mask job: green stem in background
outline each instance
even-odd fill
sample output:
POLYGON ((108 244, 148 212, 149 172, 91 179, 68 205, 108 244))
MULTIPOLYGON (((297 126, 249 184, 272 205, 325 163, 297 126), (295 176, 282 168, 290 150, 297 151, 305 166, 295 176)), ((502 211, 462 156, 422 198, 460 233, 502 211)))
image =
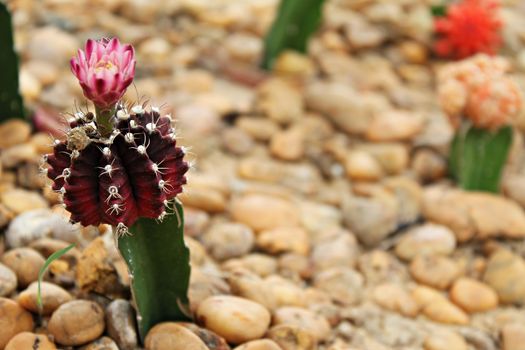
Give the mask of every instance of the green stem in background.
POLYGON ((0 121, 9 118, 25 118, 23 102, 22 98, 19 92, 19 79, 18 58, 14 48, 13 31, 11 17, 6 4, 0 2, 0 65, 1 69, 0 78, 0 121))
POLYGON ((189 251, 184 242, 183 231, 183 208, 179 203, 175 203, 175 214, 166 217, 162 223, 152 219, 141 218, 130 229, 129 235, 124 235, 118 238, 118 248, 126 262, 132 278, 132 290, 138 314, 139 332, 143 341, 148 332, 155 324, 166 321, 181 321, 190 319, 188 293, 190 273, 189 251))
POLYGON ((96 115, 96 120, 98 129, 100 133, 103 137, 109 137, 114 127, 111 120, 115 112, 115 108, 105 108, 103 109, 95 105, 96 115))
POLYGON ((279 54, 287 49, 302 52, 306 52, 309 39, 317 30, 321 22, 322 14, 322 6, 325 0, 281 0, 276 19, 265 39, 265 48, 263 60, 261 65, 263 69, 270 70, 279 54))
POLYGON ((465 124, 457 131, 451 147, 449 163, 450 174, 455 178, 461 188, 466 190, 498 193, 502 172, 507 159, 512 142, 512 126, 503 127, 495 131, 477 128, 465 124))

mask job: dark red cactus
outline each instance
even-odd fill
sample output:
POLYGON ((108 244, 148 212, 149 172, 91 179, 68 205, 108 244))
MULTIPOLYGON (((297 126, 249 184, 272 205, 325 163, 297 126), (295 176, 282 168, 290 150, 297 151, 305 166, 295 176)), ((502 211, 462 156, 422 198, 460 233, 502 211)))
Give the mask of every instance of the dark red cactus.
POLYGON ((84 226, 105 223, 122 228, 130 227, 139 217, 155 218, 162 219, 167 213, 168 202, 182 192, 182 187, 186 182, 185 174, 189 166, 183 159, 185 153, 183 148, 176 146, 174 131, 171 126, 171 117, 161 116, 157 107, 145 112, 144 106, 135 106, 129 112, 120 105, 112 119, 116 122, 113 132, 109 137, 102 137, 99 133, 92 114, 77 113, 75 120, 71 122, 71 128, 65 141, 56 141, 53 154, 48 155, 47 160, 48 164, 47 175, 53 182, 53 189, 62 193, 65 206, 70 213, 72 221, 79 222, 84 226))

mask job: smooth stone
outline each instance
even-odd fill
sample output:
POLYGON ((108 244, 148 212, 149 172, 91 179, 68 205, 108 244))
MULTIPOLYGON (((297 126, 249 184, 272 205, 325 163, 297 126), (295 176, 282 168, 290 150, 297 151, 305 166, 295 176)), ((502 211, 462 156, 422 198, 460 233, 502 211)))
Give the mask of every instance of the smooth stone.
POLYGON ((306 293, 303 289, 293 282, 278 275, 272 275, 265 278, 265 282, 270 286, 271 291, 275 298, 278 306, 295 306, 302 307, 306 306, 306 293))
POLYGON ((223 260, 243 256, 251 251, 255 242, 255 237, 251 228, 243 224, 225 222, 227 223, 222 223, 212 224, 201 237, 201 241, 211 256, 218 260, 223 260))
POLYGON ((357 261, 359 250, 358 242, 353 234, 345 230, 337 230, 335 234, 323 238, 313 244, 311 256, 311 261, 316 271, 320 271, 335 267, 354 267, 357 261))
POLYGON ((13 337, 5 347, 4 350, 21 350, 25 349, 38 350, 55 350, 57 349, 54 343, 49 340, 45 335, 28 332, 22 332, 13 337))
POLYGON ((276 272, 278 266, 277 262, 275 258, 264 254, 256 253, 252 253, 237 259, 232 259, 227 261, 223 264, 223 268, 228 269, 233 269, 239 267, 245 268, 253 272, 262 277, 267 276, 276 272))
POLYGON ((346 267, 334 267, 324 270, 315 276, 313 283, 316 288, 328 294, 333 301, 345 305, 350 305, 358 303, 361 299, 364 285, 364 278, 360 273, 353 269, 346 267))
POLYGON ((498 306, 498 295, 492 288, 485 284, 476 280, 466 277, 462 277, 455 281, 450 290, 450 299, 458 306, 470 313, 479 312, 483 312, 494 309, 498 306))
POLYGON ((314 336, 317 341, 322 341, 327 339, 330 335, 330 326, 327 320, 322 316, 318 315, 307 309, 296 307, 283 307, 276 310, 273 315, 273 325, 289 325, 298 327, 303 329, 314 336))
POLYGON ((16 214, 20 214, 31 210, 48 208, 48 203, 44 197, 38 193, 22 189, 14 188, 6 191, 0 194, 0 200, 5 206, 16 214))
POLYGON ((54 26, 48 26, 39 28, 32 33, 30 41, 28 45, 27 52, 29 56, 33 60, 39 60, 48 62, 54 65, 59 65, 66 64, 70 58, 74 56, 79 46, 76 38, 72 35, 54 26))
POLYGON ((423 148, 421 149, 415 150, 414 154, 411 160, 411 168, 415 173, 418 178, 423 182, 429 182, 437 180, 442 178, 446 175, 447 171, 447 164, 446 159, 435 151, 428 149, 423 148))
POLYGON ((268 116, 268 118, 280 124, 288 124, 300 118, 303 113, 303 105, 302 94, 294 87, 285 80, 277 78, 271 78, 262 83, 258 88, 257 93, 258 96, 256 108, 268 116))
POLYGON ((153 327, 148 333, 145 340, 145 346, 146 350, 162 350, 166 349, 175 350, 208 350, 208 348, 200 338, 188 329, 174 322, 163 322, 165 323, 160 323, 153 327))
POLYGON ((523 258, 507 250, 502 249, 493 253, 490 257, 483 276, 483 281, 493 288, 497 293, 501 303, 513 303, 521 305, 525 305, 525 262, 523 258))
POLYGON ((298 326, 289 324, 282 324, 271 327, 268 332, 267 336, 276 343, 284 350, 316 350, 318 341, 314 335, 308 330, 298 326))
POLYGON ((367 130, 365 136, 369 141, 378 142, 404 141, 409 140, 416 136, 423 129, 423 118, 418 114, 410 111, 392 110, 385 113, 382 113, 374 118, 367 130))
POLYGON ((46 209, 39 209, 26 212, 18 216, 12 220, 6 232, 6 241, 9 246, 15 248, 25 246, 38 239, 47 237, 61 240, 66 242, 73 243, 78 242, 80 235, 80 231, 63 216, 46 209))
POLYGON ((111 338, 104 336, 100 338, 83 346, 77 349, 82 350, 120 350, 116 343, 111 339, 111 338))
POLYGON ((242 298, 231 296, 212 296, 202 302, 199 306, 197 312, 197 318, 201 324, 223 337, 229 342, 235 344, 239 344, 262 337, 270 324, 270 314, 267 309, 257 303, 242 298))
POLYGON ((277 308, 278 302, 273 290, 272 285, 259 276, 248 270, 241 268, 237 268, 229 272, 228 278, 228 282, 231 288, 232 293, 260 304, 270 310, 277 308))
POLYGON ((19 119, 10 119, 0 124, 0 149, 6 149, 13 146, 23 143, 29 139, 31 132, 31 127, 28 123, 23 121, 19 119))
POLYGON ((261 250, 270 254, 276 254, 290 252, 303 255, 307 255, 310 249, 310 241, 307 233, 302 228, 296 227, 279 227, 277 228, 263 231, 258 234, 256 238, 257 245, 261 250))
POLYGON ((138 338, 136 328, 135 313, 133 308, 129 301, 122 299, 116 299, 109 304, 106 308, 106 322, 108 335, 115 341, 121 350, 134 350, 138 345, 138 338))
POLYGON ((271 139, 271 137, 279 131, 279 127, 274 121, 264 118, 242 117, 236 121, 236 126, 247 133, 256 140, 261 141, 267 141, 271 139))
POLYGON ((223 131, 222 136, 222 143, 225 150, 236 155, 244 155, 250 153, 253 149, 255 145, 254 141, 252 136, 245 131, 237 127, 229 128, 223 131))
POLYGON ((10 268, 16 274, 19 287, 25 287, 37 280, 39 272, 45 263, 45 260, 41 254, 30 248, 16 248, 11 250, 10 250, 3 255, 1 259, 3 264, 10 268))
POLYGON ((408 149, 405 144, 394 142, 384 142, 380 143, 370 143, 357 145, 355 149, 365 151, 374 157, 379 163, 384 171, 388 175, 396 175, 401 173, 408 167, 410 158, 408 149))
POLYGON ((209 213, 219 213, 225 210, 227 205, 227 201, 224 195, 218 191, 212 188, 197 185, 191 184, 186 186, 183 194, 180 195, 180 199, 184 205, 194 208, 203 210, 209 213))
POLYGON ((296 51, 290 50, 284 50, 277 58, 273 66, 273 70, 277 75, 281 76, 297 78, 306 78, 310 77, 315 74, 316 69, 312 58, 305 54, 300 53, 296 51))
POLYGON ((297 207, 289 201, 282 198, 259 194, 249 194, 233 200, 231 207, 231 214, 235 220, 247 225, 256 231, 271 229, 282 226, 297 226, 299 222, 299 215, 297 207))
POLYGON ((52 315, 48 325, 48 330, 54 338, 56 342, 66 346, 76 346, 85 344, 96 339, 101 336, 105 329, 104 312, 102 308, 95 302, 84 300, 74 300, 61 305, 52 315))
POLYGON ((454 250, 456 246, 456 239, 454 234, 448 227, 441 225, 431 223, 427 223, 410 229, 403 235, 400 241, 396 244, 395 251, 396 255, 401 259, 409 261, 413 259, 418 255, 450 255, 454 250))
MULTIPOLYGON (((2 154, 0 156, 0 160, 2 164, 5 168, 14 168, 18 166, 22 165, 22 163, 31 163, 35 165, 39 162, 40 157, 37 153, 35 148, 32 144, 28 143, 16 145, 4 150, 2 150, 2 154)), ((20 185, 24 185, 20 180, 20 185)), ((20 170, 18 172, 20 175, 20 170)))
POLYGON ((447 300, 438 298, 431 302, 426 305, 423 309, 423 314, 432 320, 440 323, 462 325, 467 325, 469 322, 469 318, 467 314, 458 307, 453 304, 447 300))
POLYGON ((410 294, 402 286, 391 283, 385 283, 375 287, 372 293, 373 300, 379 305, 384 308, 401 314, 408 317, 415 317, 419 311, 419 307, 410 294))
POLYGON ((200 327, 193 323, 183 322, 178 323, 178 324, 188 329, 200 338, 210 350, 231 350, 230 346, 227 344, 226 340, 215 333, 209 330, 200 327))
POLYGON ((0 297, 4 297, 8 296, 16 290, 18 282, 17 281, 17 277, 15 273, 10 268, 5 265, 0 263, 0 297))
POLYGON ((447 226, 453 230, 459 242, 463 242, 473 238, 484 239, 495 237, 503 237, 516 239, 525 237, 525 211, 516 203, 497 195, 480 192, 468 192, 455 189, 449 189, 435 186, 425 188, 423 198, 423 215, 427 220, 447 226))
POLYGON ((295 161, 299 160, 303 157, 305 149, 304 146, 304 136, 305 136, 301 130, 296 128, 290 128, 290 129, 276 133, 271 139, 270 144, 270 153, 275 157, 282 160, 289 161, 295 161))
POLYGON ((260 340, 256 340, 245 343, 239 346, 234 348, 233 350, 282 350, 282 349, 278 344, 273 341, 269 339, 262 339, 260 340))
POLYGON ((504 325, 501 331, 502 345, 502 350, 521 350, 525 342, 525 325, 518 323, 510 323, 505 325, 504 325))
MULTIPOLYGON (((43 281, 41 284, 42 312, 43 315, 49 315, 52 313, 61 305, 72 300, 73 298, 70 293, 61 287, 52 283, 43 281)), ((38 282, 33 282, 23 291, 18 296, 18 303, 23 307, 29 311, 36 313, 40 312, 37 302, 38 286, 38 282)))
POLYGON ((59 71, 56 66, 48 62, 44 61, 38 61, 34 60, 28 62, 25 66, 28 72, 29 72, 38 80, 40 84, 44 86, 49 85, 57 81, 59 77, 59 71))
POLYGON ((468 348, 467 342, 465 340, 461 335, 456 332, 448 330, 440 330, 436 332, 434 331, 425 338, 424 345, 424 350, 467 350, 468 348))
POLYGON ((344 164, 347 177, 352 180, 359 181, 376 181, 380 179, 384 176, 384 171, 377 159, 368 153, 364 151, 360 150, 355 150, 348 153, 344 164))
POLYGON ((20 333, 32 331, 34 325, 32 315, 20 306, 19 304, 12 300, 5 298, 0 298, 0 349, 3 349, 14 336, 20 333))
POLYGON ((447 289, 459 276, 461 272, 459 267, 455 261, 447 257, 438 255, 418 255, 412 261, 410 265, 410 272, 412 276, 416 281, 438 289, 447 289))

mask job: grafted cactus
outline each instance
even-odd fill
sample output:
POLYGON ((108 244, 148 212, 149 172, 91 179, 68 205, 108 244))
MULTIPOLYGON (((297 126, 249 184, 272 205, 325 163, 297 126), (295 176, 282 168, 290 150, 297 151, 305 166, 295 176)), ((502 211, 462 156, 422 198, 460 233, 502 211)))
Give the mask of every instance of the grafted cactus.
POLYGON ((86 225, 109 224, 113 226, 120 252, 127 263, 131 278, 133 294, 138 313, 140 335, 143 340, 149 329, 158 322, 188 320, 189 251, 183 240, 183 208, 176 198, 186 181, 187 164, 184 160, 185 149, 177 146, 171 116, 161 114, 159 108, 143 105, 127 106, 119 101, 132 81, 135 69, 134 49, 129 45, 123 45, 116 39, 103 39, 98 41, 88 40, 84 51, 79 50, 78 55, 71 60, 71 69, 77 77, 86 97, 95 104, 95 113, 87 111, 75 113, 65 139, 55 141, 53 153, 47 156, 47 176, 53 181, 52 188, 61 194, 66 208, 71 214, 71 221, 86 225))

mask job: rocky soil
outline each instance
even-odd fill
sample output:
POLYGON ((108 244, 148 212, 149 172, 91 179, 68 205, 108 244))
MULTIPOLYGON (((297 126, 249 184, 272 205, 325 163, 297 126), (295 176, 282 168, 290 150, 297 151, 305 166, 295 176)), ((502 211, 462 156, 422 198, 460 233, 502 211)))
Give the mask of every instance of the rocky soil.
MULTIPOLYGON (((280 57, 271 75, 257 69, 262 50, 262 38, 274 15, 276 0, 119 0, 35 1, 13 0, 17 45, 21 55, 21 89, 29 107, 46 106, 70 113, 86 103, 67 62, 88 37, 116 36, 135 45, 138 55, 137 78, 125 98, 157 105, 177 116, 181 143, 192 149, 193 166, 184 195, 187 243, 191 250, 192 268, 190 297, 196 323, 164 323, 153 328, 143 345, 149 350, 293 350, 419 350, 523 350, 525 345, 525 161, 522 132, 525 128, 525 114, 518 122, 514 146, 506 171, 501 195, 463 192, 447 179, 447 152, 453 132, 437 103, 434 82, 436 69, 444 63, 431 55, 432 21, 428 1, 328 0, 323 27, 312 42, 309 55, 287 53, 280 57)), ((116 349, 129 350, 139 348, 126 266, 116 251, 109 226, 81 228, 68 223, 67 215, 39 172, 40 156, 49 151, 52 143, 46 133, 33 133, 28 123, 13 120, 0 125, 0 231, 0 349, 116 349), (46 257, 74 241, 76 248, 51 265, 43 286, 43 318, 38 317, 35 282, 46 257)), ((525 88, 525 7, 520 0, 506 0, 502 9, 504 54, 513 63, 513 77, 525 88)))

